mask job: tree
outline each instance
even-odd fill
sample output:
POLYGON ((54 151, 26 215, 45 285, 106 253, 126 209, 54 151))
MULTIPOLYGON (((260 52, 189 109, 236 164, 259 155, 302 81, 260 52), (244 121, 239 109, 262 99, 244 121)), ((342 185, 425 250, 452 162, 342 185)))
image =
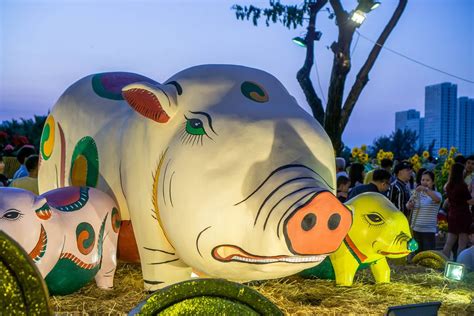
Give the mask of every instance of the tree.
MULTIPOLYGON (((397 7, 385 27, 360 70, 347 98, 343 100, 346 78, 351 69, 351 60, 350 49, 354 33, 359 25, 351 19, 351 14, 344 9, 340 0, 329 0, 331 7, 334 12, 330 14, 331 18, 335 16, 338 29, 338 40, 332 43, 331 48, 334 55, 327 102, 325 109, 312 84, 310 74, 314 61, 314 41, 318 39, 320 34, 316 29, 316 17, 318 12, 327 4, 328 0, 304 0, 301 5, 283 5, 278 1, 270 0, 269 8, 261 9, 252 5, 243 7, 239 5, 233 5, 237 19, 252 19, 254 25, 257 26, 258 21, 262 16, 266 18, 267 27, 271 23, 281 23, 289 29, 307 24, 307 33, 304 39, 306 47, 306 56, 302 67, 297 73, 297 79, 315 118, 325 129, 332 141, 334 148, 338 154, 343 148, 342 135, 361 92, 369 81, 369 74, 386 40, 396 25, 406 6, 408 0, 400 0, 397 7)), ((358 0, 358 4, 352 12, 367 13, 379 2, 371 0, 358 0)))
POLYGON ((418 151, 415 147, 416 142, 418 138, 416 132, 408 129, 402 130, 398 129, 389 136, 382 136, 375 139, 370 151, 372 156, 376 156, 376 155, 381 148, 385 151, 391 151, 397 159, 406 159, 414 155, 418 151))
POLYGON ((0 125, 0 132, 3 132, 2 135, 6 135, 5 139, 2 138, 2 142, 0 145, 5 145, 10 143, 16 147, 21 146, 23 142, 21 137, 26 137, 28 143, 35 146, 38 150, 43 127, 46 120, 46 116, 42 116, 34 115, 34 119, 27 119, 21 118, 20 121, 13 119, 10 121, 3 121, 0 125))

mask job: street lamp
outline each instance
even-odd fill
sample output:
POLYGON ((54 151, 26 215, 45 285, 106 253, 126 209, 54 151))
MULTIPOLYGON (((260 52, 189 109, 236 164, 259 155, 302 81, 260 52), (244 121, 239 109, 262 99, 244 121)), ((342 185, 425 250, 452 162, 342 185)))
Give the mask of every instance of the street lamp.
POLYGON ((360 26, 364 21, 366 17, 366 14, 375 9, 382 4, 378 1, 368 0, 358 0, 358 5, 356 9, 351 13, 350 18, 357 26, 360 26))

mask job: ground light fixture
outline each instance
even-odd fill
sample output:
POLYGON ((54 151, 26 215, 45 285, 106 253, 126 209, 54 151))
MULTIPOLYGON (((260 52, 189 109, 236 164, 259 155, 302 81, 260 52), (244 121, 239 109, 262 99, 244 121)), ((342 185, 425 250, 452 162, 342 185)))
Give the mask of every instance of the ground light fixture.
POLYGON ((433 315, 434 316, 438 315, 438 311, 441 306, 441 302, 428 302, 426 303, 410 304, 406 305, 394 306, 388 307, 387 311, 384 315, 391 316, 429 316, 433 315))
POLYGON ((463 279, 466 269, 466 268, 463 264, 455 262, 449 261, 447 261, 445 267, 444 273, 444 277, 450 280, 456 281, 460 281, 463 279))

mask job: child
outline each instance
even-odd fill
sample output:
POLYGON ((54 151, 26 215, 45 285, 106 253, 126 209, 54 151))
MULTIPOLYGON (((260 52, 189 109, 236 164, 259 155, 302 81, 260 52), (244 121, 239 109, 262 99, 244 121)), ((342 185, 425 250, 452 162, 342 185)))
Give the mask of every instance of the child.
POLYGON ((435 177, 433 172, 429 171, 424 171, 421 177, 421 183, 415 190, 415 192, 407 203, 407 208, 412 210, 411 225, 414 237, 419 246, 418 252, 428 250, 435 250, 435 234, 437 230, 437 216, 442 197, 439 192, 435 191, 434 187, 435 177))
POLYGON ((343 203, 347 200, 350 183, 350 181, 348 177, 342 175, 337 178, 337 198, 343 203))

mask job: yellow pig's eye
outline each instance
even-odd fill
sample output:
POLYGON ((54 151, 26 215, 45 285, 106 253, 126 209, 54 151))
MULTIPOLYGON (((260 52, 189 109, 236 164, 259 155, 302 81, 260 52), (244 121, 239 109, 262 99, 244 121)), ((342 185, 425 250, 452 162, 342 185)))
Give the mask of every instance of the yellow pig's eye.
POLYGON ((380 214, 376 213, 369 213, 364 216, 366 220, 367 220, 369 224, 374 225, 381 225, 385 223, 384 219, 383 218, 380 214))

